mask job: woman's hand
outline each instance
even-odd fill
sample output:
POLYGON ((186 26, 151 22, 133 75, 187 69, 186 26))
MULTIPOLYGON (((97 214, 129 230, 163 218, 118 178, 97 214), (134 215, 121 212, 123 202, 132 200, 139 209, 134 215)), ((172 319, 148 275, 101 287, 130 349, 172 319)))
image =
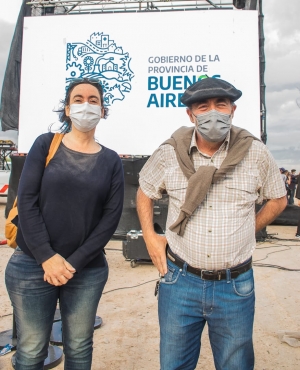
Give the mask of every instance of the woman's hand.
POLYGON ((46 281, 50 284, 56 286, 60 286, 66 284, 73 276, 76 271, 63 257, 56 253, 54 256, 42 263, 42 267, 45 273, 44 276, 44 281, 46 281))

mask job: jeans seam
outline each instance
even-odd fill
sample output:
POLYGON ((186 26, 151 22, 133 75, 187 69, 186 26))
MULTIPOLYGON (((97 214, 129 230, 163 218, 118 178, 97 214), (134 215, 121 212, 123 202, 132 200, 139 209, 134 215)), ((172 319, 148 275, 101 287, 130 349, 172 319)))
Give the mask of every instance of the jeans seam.
MULTIPOLYGON (((171 285, 175 284, 178 280, 180 274, 180 270, 178 270, 177 273, 176 278, 172 281, 166 282, 168 281, 163 281, 161 278, 160 282, 162 284, 171 285)), ((174 277, 174 272, 173 275, 174 277)))
MULTIPOLYGON (((249 277, 247 280, 251 281, 252 286, 253 286, 252 290, 248 293, 247 294, 243 294, 239 292, 238 291, 236 285, 236 280, 239 278, 233 279, 232 280, 232 284, 233 290, 234 292, 237 296, 246 298, 249 297, 254 294, 255 290, 254 279, 252 274, 252 277, 249 277)), ((246 274, 248 271, 244 273, 246 274)), ((241 276, 244 274, 239 275, 241 276)))
POLYGON ((255 288, 252 289, 250 293, 246 294, 242 294, 237 291, 235 285, 233 281, 233 289, 235 293, 236 294, 240 297, 248 297, 252 295, 254 293, 255 289, 255 288))

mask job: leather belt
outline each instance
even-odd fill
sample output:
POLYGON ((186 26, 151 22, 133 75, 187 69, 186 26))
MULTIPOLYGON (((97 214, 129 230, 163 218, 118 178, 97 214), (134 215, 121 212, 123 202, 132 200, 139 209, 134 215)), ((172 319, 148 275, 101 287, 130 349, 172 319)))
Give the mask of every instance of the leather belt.
MULTIPOLYGON (((193 274, 198 276, 202 279, 207 280, 227 280, 227 269, 217 270, 206 270, 195 268, 187 264, 187 271, 193 274)), ((252 257, 240 265, 238 265, 229 269, 231 274, 231 279, 237 278, 241 274, 246 272, 252 268, 252 257)), ((172 252, 168 246, 167 251, 167 258, 180 268, 183 268, 185 262, 172 252)))

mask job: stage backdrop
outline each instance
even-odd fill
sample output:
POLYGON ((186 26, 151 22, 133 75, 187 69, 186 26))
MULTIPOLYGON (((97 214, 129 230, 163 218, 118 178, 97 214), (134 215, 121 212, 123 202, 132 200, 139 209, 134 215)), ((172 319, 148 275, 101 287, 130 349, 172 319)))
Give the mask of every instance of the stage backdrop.
POLYGON ((100 121, 96 133, 99 142, 115 150, 120 154, 148 155, 180 126, 191 125, 185 109, 180 102, 180 97, 186 88, 192 83, 207 76, 224 79, 230 82, 243 92, 243 96, 237 102, 238 106, 233 123, 247 129, 255 135, 260 137, 259 84, 258 24, 257 11, 211 11, 192 11, 129 13, 65 16, 37 17, 25 18, 24 24, 20 106, 19 141, 19 152, 28 152, 35 138, 40 134, 48 131, 48 126, 57 121, 57 114, 52 111, 59 107, 59 102, 64 96, 65 89, 71 80, 82 77, 99 78, 103 86, 105 94, 105 104, 110 108, 109 119, 100 121))

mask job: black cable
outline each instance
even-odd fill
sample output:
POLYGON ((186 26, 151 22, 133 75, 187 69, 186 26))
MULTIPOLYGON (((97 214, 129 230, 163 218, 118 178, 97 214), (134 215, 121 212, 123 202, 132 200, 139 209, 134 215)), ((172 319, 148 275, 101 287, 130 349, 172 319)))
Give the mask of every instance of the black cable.
POLYGON ((272 246, 266 247, 256 248, 259 249, 269 248, 280 247, 286 247, 288 248, 277 251, 269 252, 264 258, 257 260, 253 261, 253 266, 262 267, 276 268, 279 269, 286 271, 290 271, 299 272, 300 270, 300 269, 292 269, 281 266, 276 265, 272 264, 258 263, 257 262, 267 259, 270 254, 277 253, 289 250, 291 250, 292 245, 279 244, 275 244, 269 241, 269 243, 273 244, 272 246))
POLYGON ((281 244, 280 242, 280 244, 276 242, 270 242, 272 241, 268 242, 274 246, 286 246, 291 247, 295 245, 291 245, 281 244))
POLYGON ((8 313, 10 314, 1 315, 0 318, 2 318, 13 315, 13 313, 8 313))
POLYGON ((274 268, 286 271, 289 271, 300 272, 300 269, 291 269, 276 265, 271 264, 267 264, 253 263, 254 266, 261 267, 265 267, 274 268))
POLYGON ((271 238, 271 240, 274 239, 282 241, 287 241, 296 242, 300 242, 300 239, 289 239, 274 237, 270 235, 268 235, 268 236, 265 240, 265 241, 269 241, 271 238))
POLYGON ((286 245, 278 244, 278 245, 271 242, 268 243, 272 244, 271 246, 267 246, 259 247, 255 246, 257 247, 254 249, 258 250, 272 248, 285 246, 289 246, 290 245, 286 245))
POLYGON ((272 248, 284 246, 285 245, 277 245, 279 246, 275 245, 270 246, 260 247, 256 248, 256 250, 259 250, 272 248))
POLYGON ((151 282, 157 281, 159 279, 157 278, 152 280, 151 280, 137 285, 128 287, 123 287, 110 290, 102 293, 103 295, 114 291, 126 289, 129 289, 141 286, 151 282))
POLYGON ((287 249, 276 251, 271 252, 267 253, 267 254, 264 258, 257 260, 253 261, 253 265, 255 262, 261 261, 267 259, 270 254, 277 253, 289 250, 291 250, 291 248, 287 248, 287 249))

